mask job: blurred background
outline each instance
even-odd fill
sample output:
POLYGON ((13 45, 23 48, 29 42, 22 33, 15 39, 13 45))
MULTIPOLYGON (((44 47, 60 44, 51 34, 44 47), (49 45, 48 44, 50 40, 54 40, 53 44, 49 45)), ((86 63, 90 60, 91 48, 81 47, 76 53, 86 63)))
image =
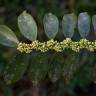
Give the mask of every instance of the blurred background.
MULTIPOLYGON (((41 41, 47 40, 45 35, 44 32, 43 23, 42 23, 44 15, 47 13, 51 12, 57 16, 60 22, 61 22, 62 18, 64 14, 73 12, 78 15, 79 13, 84 12, 88 12, 90 15, 91 16, 94 14, 96 14, 96 0, 0 0, 0 24, 2 24, 6 25, 12 29, 15 33, 19 40, 24 40, 25 42, 25 39, 21 34, 19 31, 17 24, 17 18, 19 14, 26 10, 33 16, 37 24, 38 28, 38 39, 41 41)), ((73 95, 72 91, 68 91, 71 95, 66 94, 65 96, 96 96, 96 86, 94 82, 92 81, 82 88, 77 84, 76 86, 75 84, 74 92, 78 95, 73 95)), ((9 48, 3 47, 5 46, 0 45, 0 71, 1 73, 4 67, 7 63, 9 61, 10 61, 14 54, 14 50, 9 48)), ((65 87, 63 86, 63 82, 64 81, 60 80, 54 84, 52 84, 48 81, 47 80, 49 96, 64 96, 65 92, 64 94, 65 87), (57 95, 56 93, 57 91, 57 95)), ((87 55, 85 54, 83 54, 83 57, 87 57, 84 59, 83 58, 81 62, 86 59, 87 64, 88 62, 95 63, 95 56, 94 57, 93 54, 89 54, 87 51, 87 55), (91 60, 87 61, 89 57, 90 59, 91 60)), ((96 37, 94 34, 94 33, 91 32, 88 37, 91 40, 95 39, 96 37)), ((80 37, 78 33, 77 31, 76 33, 73 38, 73 39, 77 40, 81 38, 80 37)), ((64 38, 62 34, 59 34, 57 37, 58 40, 63 40, 64 38)), ((70 63, 71 62, 67 56, 66 60, 69 60, 68 62, 70 63)), ((71 57, 69 56, 70 58, 74 56, 72 54, 71 57)), ((72 84, 71 82, 71 88, 73 85, 72 84)), ((43 96, 47 96, 48 95, 41 95, 43 96)), ((82 76, 81 77, 79 80, 81 80, 82 76)), ((93 30, 92 28, 91 31, 93 30)), ((69 88, 68 90, 70 90, 69 88)), ((88 73, 87 74, 88 76, 88 73)), ((94 54, 95 55, 95 53, 94 54)))

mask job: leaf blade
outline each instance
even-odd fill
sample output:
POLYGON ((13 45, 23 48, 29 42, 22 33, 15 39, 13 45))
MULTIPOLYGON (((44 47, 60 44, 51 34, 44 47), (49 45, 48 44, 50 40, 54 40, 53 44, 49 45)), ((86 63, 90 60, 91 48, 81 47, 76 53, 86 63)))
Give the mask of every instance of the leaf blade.
POLYGON ((25 37, 31 41, 32 41, 36 40, 37 36, 37 26, 35 21, 31 15, 25 11, 23 13, 18 16, 18 26, 20 30, 20 31, 24 37, 25 37))
POLYGON ((78 19, 78 29, 80 34, 82 38, 86 38, 88 35, 90 31, 90 21, 91 23, 90 17, 87 12, 82 12, 84 13, 80 13, 78 19))
POLYGON ((57 17, 51 13, 47 14, 46 14, 43 20, 44 27, 45 31, 45 33, 49 39, 54 39, 56 36, 58 32, 59 26, 59 22, 57 17))
POLYGON ((96 32, 96 15, 93 15, 92 18, 92 22, 95 34, 96 32))
POLYGON ((28 75, 31 80, 37 82, 38 82, 45 79, 46 76, 49 69, 48 58, 46 54, 42 53, 37 53, 33 55, 32 55, 30 67, 28 71, 28 75))
POLYGON ((63 16, 62 25, 62 30, 65 37, 70 38, 74 35, 74 30, 76 26, 77 20, 77 18, 75 14, 73 13, 69 14, 67 14, 63 16))
POLYGON ((15 59, 13 56, 13 59, 10 63, 6 65, 6 67, 4 71, 4 79, 7 84, 11 84, 16 82, 22 78, 26 70, 28 65, 28 61, 29 57, 28 54, 24 53, 25 54, 16 54, 15 59))
POLYGON ((0 43, 3 45, 11 47, 16 47, 19 42, 16 36, 11 29, 4 25, 0 25, 0 43))

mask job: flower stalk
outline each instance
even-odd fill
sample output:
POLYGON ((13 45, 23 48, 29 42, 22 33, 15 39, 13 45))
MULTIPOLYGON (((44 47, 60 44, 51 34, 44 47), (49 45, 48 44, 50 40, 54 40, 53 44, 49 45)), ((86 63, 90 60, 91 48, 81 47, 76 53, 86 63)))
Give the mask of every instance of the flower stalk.
POLYGON ((80 41, 76 42, 71 40, 71 38, 67 38, 61 42, 54 41, 53 39, 49 40, 50 41, 44 42, 42 43, 36 40, 31 43, 32 44, 20 43, 18 45, 17 50, 21 52, 22 53, 24 52, 27 53, 33 52, 31 51, 33 50, 44 52, 47 52, 49 50, 55 50, 57 52, 61 52, 65 50, 66 48, 71 49, 76 52, 78 52, 82 49, 86 49, 92 52, 94 52, 96 49, 96 41, 92 42, 86 39, 81 39, 80 41))

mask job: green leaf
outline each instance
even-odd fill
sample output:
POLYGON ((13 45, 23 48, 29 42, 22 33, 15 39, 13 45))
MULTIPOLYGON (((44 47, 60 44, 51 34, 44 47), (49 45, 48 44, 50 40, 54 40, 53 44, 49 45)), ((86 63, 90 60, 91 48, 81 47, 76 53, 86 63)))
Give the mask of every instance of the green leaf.
POLYGON ((96 15, 93 15, 92 18, 92 22, 95 34, 96 34, 96 15))
POLYGON ((4 96, 13 96, 13 92, 12 88, 9 87, 11 86, 6 86, 4 90, 4 96))
POLYGON ((13 31, 6 26, 4 25, 0 25, 0 44, 11 47, 16 47, 19 42, 16 36, 13 31))
POLYGON ((82 12, 84 13, 80 13, 78 19, 78 29, 80 34, 82 38, 86 38, 88 35, 90 31, 90 25, 91 21, 90 17, 87 12, 82 12))
POLYGON ((5 68, 5 64, 4 63, 0 63, 0 78, 2 76, 5 68))
POLYGON ((80 66, 79 67, 75 73, 74 75, 73 82, 74 84, 81 87, 85 87, 85 86, 89 85, 90 81, 91 83, 93 79, 94 81, 94 76, 96 76, 95 74, 96 72, 95 73, 96 67, 96 66, 94 62, 95 62, 95 55, 93 53, 87 52, 86 51, 85 55, 83 50, 83 54, 81 58, 80 57, 78 64, 80 61, 80 66), (86 61, 84 62, 82 62, 82 59, 85 58, 86 55, 86 61))
POLYGON ((31 56, 31 62, 30 67, 28 71, 28 75, 31 80, 34 81, 38 82, 39 81, 44 79, 48 71, 49 67, 48 62, 48 58, 46 54, 42 53, 37 53, 31 56))
POLYGON ((79 87, 83 87, 89 84, 91 80, 91 74, 92 76, 90 68, 87 66, 86 67, 87 63, 86 65, 81 68, 82 69, 77 70, 77 74, 75 75, 74 80, 75 84, 81 86, 79 87))
POLYGON ((77 56, 79 55, 73 52, 71 53, 70 51, 70 54, 68 54, 67 58, 66 58, 64 63, 62 75, 66 84, 68 84, 72 81, 70 80, 74 78, 74 73, 79 69, 77 68, 81 65, 77 62, 79 62, 78 58, 80 58, 77 56), (69 59, 70 57, 70 61, 69 59))
POLYGON ((13 93, 12 86, 6 85, 7 84, 3 81, 5 80, 0 79, 0 92, 1 90, 2 91, 2 95, 1 95, 1 91, 0 94, 0 96, 7 96, 13 96, 13 93))
POLYGON ((67 14, 63 16, 62 24, 62 28, 64 36, 68 38, 71 38, 74 34, 75 29, 74 31, 75 27, 76 29, 77 18, 75 14, 73 13, 69 14, 67 14))
POLYGON ((63 62, 64 58, 62 58, 61 54, 56 53, 52 58, 51 56, 51 59, 49 63, 50 63, 50 68, 48 73, 49 77, 52 82, 55 82, 60 79, 62 72, 63 62))
POLYGON ((36 23, 31 15, 29 14, 25 11, 21 14, 20 15, 18 18, 18 25, 21 32, 24 36, 25 37, 30 40, 32 41, 36 40, 37 36, 37 27, 36 23))
POLYGON ((5 71, 4 72, 4 79, 8 85, 9 84, 10 84, 15 82, 21 79, 23 76, 27 68, 28 64, 28 58, 29 58, 28 54, 17 54, 15 58, 14 57, 12 62, 11 60, 11 64, 10 62, 6 67, 5 71))
POLYGON ((50 39, 54 39, 56 36, 58 32, 59 24, 58 18, 54 15, 51 13, 47 14, 46 14, 43 21, 44 25, 45 32, 48 38, 50 39))

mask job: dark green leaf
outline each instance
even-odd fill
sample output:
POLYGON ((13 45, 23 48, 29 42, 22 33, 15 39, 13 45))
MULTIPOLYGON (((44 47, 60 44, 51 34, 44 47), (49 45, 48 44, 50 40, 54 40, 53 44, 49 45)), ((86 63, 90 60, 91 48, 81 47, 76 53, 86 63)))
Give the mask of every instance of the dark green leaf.
POLYGON ((6 86, 4 90, 4 96, 13 96, 13 91, 10 87, 6 86))
POLYGON ((60 79, 62 72, 63 63, 63 59, 61 55, 57 53, 57 55, 56 53, 53 57, 49 58, 51 59, 50 64, 50 68, 48 73, 49 77, 50 78, 52 82, 56 82, 59 78, 60 79))
POLYGON ((4 63, 0 63, 0 76, 2 76, 5 68, 5 64, 4 63))
POLYGON ((71 82, 74 83, 79 86, 81 87, 85 87, 85 86, 89 85, 90 81, 91 83, 93 79, 94 80, 96 76, 95 74, 96 72, 95 73, 96 68, 95 70, 96 67, 94 61, 95 63, 94 59, 95 61, 95 57, 93 53, 88 53, 87 51, 87 55, 86 53, 82 55, 84 56, 79 60, 78 64, 80 61, 80 65, 76 72, 75 72, 73 80, 75 82, 71 82), (86 60, 85 62, 81 62, 82 60, 86 55, 86 60), (90 58, 90 59, 89 60, 89 58, 90 58), (83 63, 83 64, 82 65, 82 63, 83 63))
POLYGON ((44 79, 48 71, 49 67, 48 62, 48 58, 46 54, 42 53, 37 53, 32 56, 31 57, 31 62, 30 67, 28 71, 29 75, 28 75, 31 80, 33 81, 37 81, 37 82, 44 79))
POLYGON ((79 69, 77 68, 81 65, 77 62, 79 62, 78 55, 73 52, 71 54, 71 51, 69 55, 68 53, 68 56, 65 60, 63 68, 63 70, 62 74, 66 84, 69 84, 70 82, 70 80, 74 78, 74 73, 79 69))
POLYGON ((7 84, 13 83, 21 79, 23 76, 27 68, 28 64, 28 57, 29 59, 28 54, 17 54, 13 61, 10 62, 12 63, 9 63, 6 67, 5 71, 4 72, 4 80, 5 80, 7 84))

